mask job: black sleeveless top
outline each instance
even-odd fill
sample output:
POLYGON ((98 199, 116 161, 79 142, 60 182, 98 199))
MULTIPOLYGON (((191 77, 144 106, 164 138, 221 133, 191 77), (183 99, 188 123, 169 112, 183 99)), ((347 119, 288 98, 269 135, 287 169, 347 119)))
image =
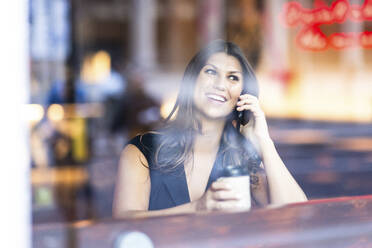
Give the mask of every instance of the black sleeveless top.
MULTIPOLYGON (((136 136, 127 143, 134 145, 143 153, 147 160, 149 166, 150 172, 151 187, 149 205, 148 210, 158 210, 173 207, 190 202, 188 188, 184 166, 180 166, 170 172, 166 172, 156 169, 153 161, 157 147, 157 143, 156 141, 160 134, 154 133, 145 133, 147 134, 136 136)), ((214 164, 209 177, 205 191, 216 180, 223 175, 223 169, 221 165, 221 155, 222 145, 220 145, 214 164)))
MULTIPOLYGON (((148 133, 136 136, 131 140, 128 143, 136 146, 143 154, 147 160, 150 172, 151 187, 150 194, 149 205, 148 210, 157 210, 174 207, 183 204, 190 202, 188 187, 186 177, 184 166, 179 166, 171 171, 166 171, 156 168, 154 160, 161 134, 157 133, 148 133)), ((220 177, 224 176, 223 157, 223 152, 227 146, 220 141, 220 144, 215 161, 212 168, 205 191, 208 189, 210 185, 220 177)), ((246 163, 254 164, 255 162, 258 166, 261 161, 256 152, 251 152, 250 157, 253 161, 246 161, 246 163)), ((252 207, 257 207, 258 203, 252 195, 252 207)), ((254 171, 263 170, 255 166, 254 171)), ((246 139, 244 142, 250 143, 246 139)), ((253 146, 248 144, 249 148, 253 146)))

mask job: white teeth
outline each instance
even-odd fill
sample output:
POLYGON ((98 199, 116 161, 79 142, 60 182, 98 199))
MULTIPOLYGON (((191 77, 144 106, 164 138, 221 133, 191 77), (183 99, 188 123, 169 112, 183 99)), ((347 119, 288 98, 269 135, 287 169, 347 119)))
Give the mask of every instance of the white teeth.
POLYGON ((223 97, 218 95, 212 94, 207 94, 207 97, 212 99, 215 100, 223 102, 224 102, 227 100, 223 97))

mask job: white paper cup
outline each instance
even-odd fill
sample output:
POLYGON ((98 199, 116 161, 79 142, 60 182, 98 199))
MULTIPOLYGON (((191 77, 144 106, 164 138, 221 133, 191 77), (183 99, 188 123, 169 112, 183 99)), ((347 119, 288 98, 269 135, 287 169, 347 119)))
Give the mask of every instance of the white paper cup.
POLYGON ((218 180, 222 180, 222 181, 227 183, 232 189, 231 190, 237 193, 242 196, 240 200, 238 202, 237 210, 245 211, 251 209, 251 204, 250 183, 250 176, 248 175, 241 175, 243 176, 223 177, 218 180))

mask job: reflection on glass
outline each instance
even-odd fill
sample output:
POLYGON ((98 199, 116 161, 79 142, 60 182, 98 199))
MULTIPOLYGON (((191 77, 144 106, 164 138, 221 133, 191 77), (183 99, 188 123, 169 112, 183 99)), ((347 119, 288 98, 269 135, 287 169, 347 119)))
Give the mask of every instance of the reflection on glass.
POLYGON ((254 72, 239 47, 234 43, 216 39, 204 47, 191 59, 185 70, 176 102, 165 123, 160 129, 137 136, 129 141, 122 153, 118 173, 114 203, 114 217, 124 217, 145 216, 216 211, 233 211, 250 210, 251 196, 257 206, 275 205, 306 201, 306 196, 287 169, 277 153, 269 134, 265 116, 259 105, 258 94, 258 83, 254 72), (226 169, 235 166, 230 172, 241 171, 240 176, 226 176, 226 169), (248 174, 258 180, 249 180, 248 174), (250 181, 254 185, 249 191, 250 181), (174 119, 169 121, 174 114, 174 119))
MULTIPOLYGON (((35 0, 32 4, 30 19, 31 45, 31 103, 24 115, 31 123, 31 141, 33 177, 43 168, 48 172, 37 178, 47 178, 50 173, 62 173, 58 180, 44 180, 37 202, 43 203, 34 209, 35 222, 73 221, 79 219, 98 219, 111 216, 114 185, 120 153, 130 139, 141 133, 159 129, 174 106, 185 66, 195 52, 210 41, 220 38, 234 42, 240 46, 256 72, 260 87, 260 104, 267 117, 271 136, 287 167, 310 199, 370 193, 371 136, 370 122, 372 117, 371 60, 371 50, 365 46, 348 47, 348 40, 336 34, 368 34, 372 24, 366 20, 353 21, 350 14, 368 10, 370 1, 361 1, 356 4, 347 4, 350 9, 344 23, 304 24, 304 19, 294 27, 286 25, 282 18, 288 1, 229 0, 190 1, 108 1, 101 3, 83 0, 76 3, 60 0, 53 1, 35 0), (332 40, 344 46, 341 50, 331 45, 320 51, 310 50, 299 46, 297 36, 308 37, 309 45, 317 44, 313 29, 305 29, 311 24, 325 35, 328 43, 332 40), (81 176, 82 171, 90 176, 81 176), (70 174, 63 174, 65 168, 70 174), (80 180, 69 180, 76 177, 80 180)), ((327 9, 334 10, 343 1, 290 1, 292 6, 302 6, 296 13, 303 19, 306 13, 327 9)), ((366 35, 361 42, 369 42, 366 35)), ((171 120, 178 115, 177 109, 171 120)), ((34 183, 35 189, 41 185, 34 183)))

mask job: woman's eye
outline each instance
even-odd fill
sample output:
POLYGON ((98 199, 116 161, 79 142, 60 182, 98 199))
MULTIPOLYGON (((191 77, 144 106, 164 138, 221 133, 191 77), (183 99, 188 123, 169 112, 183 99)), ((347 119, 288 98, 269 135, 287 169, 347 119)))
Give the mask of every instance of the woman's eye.
POLYGON ((235 81, 239 81, 239 77, 234 75, 230 75, 227 77, 231 80, 235 81))
POLYGON ((206 68, 205 73, 212 75, 216 75, 216 71, 212 69, 207 69, 206 68))

